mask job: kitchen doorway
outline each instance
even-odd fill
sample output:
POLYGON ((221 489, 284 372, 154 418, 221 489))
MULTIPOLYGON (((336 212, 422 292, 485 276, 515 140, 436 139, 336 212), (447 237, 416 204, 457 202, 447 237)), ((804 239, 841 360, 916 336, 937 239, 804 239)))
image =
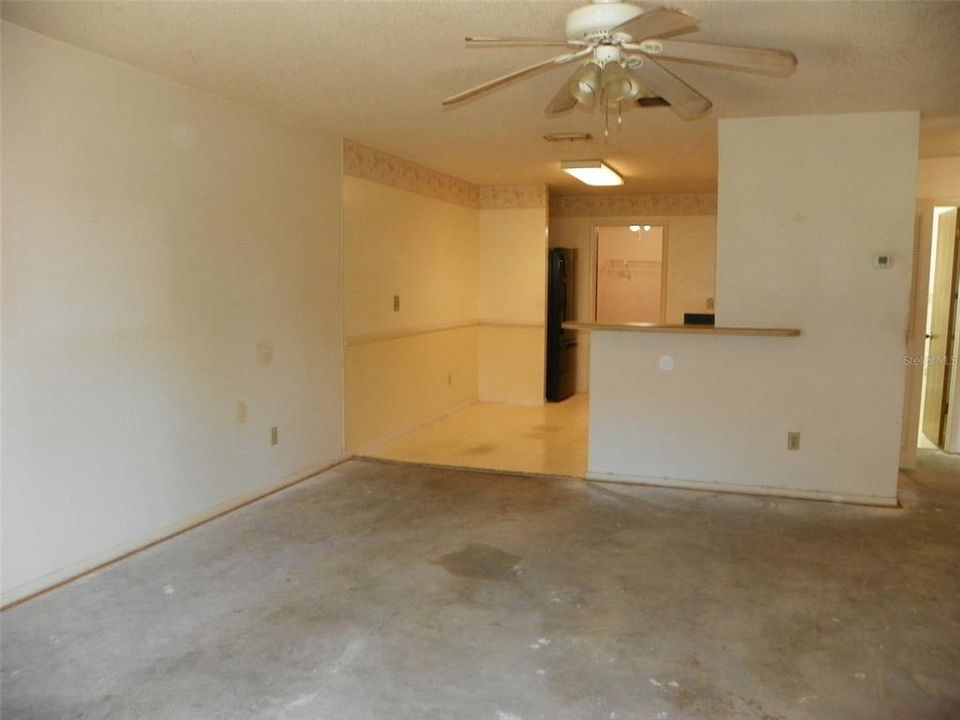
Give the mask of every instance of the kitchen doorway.
POLYGON ((665 227, 646 223, 624 226, 596 226, 596 236, 595 321, 603 323, 619 323, 636 322, 661 324, 665 322, 666 306, 666 248, 665 227))

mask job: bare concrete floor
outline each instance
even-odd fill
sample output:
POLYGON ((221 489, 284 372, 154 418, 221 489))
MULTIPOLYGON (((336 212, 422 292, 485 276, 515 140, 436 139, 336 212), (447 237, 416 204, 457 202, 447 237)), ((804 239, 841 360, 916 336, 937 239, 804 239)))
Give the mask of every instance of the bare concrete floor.
POLYGON ((697 492, 616 486, 354 461, 285 493, 216 521, 89 578, 2 614, 2 718, 22 718, 327 718, 628 719, 944 719, 960 717, 960 549, 960 461, 924 450, 921 470, 903 481, 904 510, 892 510, 697 492))

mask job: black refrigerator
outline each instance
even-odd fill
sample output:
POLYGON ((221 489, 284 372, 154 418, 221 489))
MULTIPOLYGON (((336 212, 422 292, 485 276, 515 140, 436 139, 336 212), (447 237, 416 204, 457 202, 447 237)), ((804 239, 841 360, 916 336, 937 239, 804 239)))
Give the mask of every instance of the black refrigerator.
POLYGON ((559 402, 574 394, 576 386, 576 358, 577 346, 576 331, 562 329, 563 321, 575 320, 576 249, 555 248, 549 251, 548 262, 548 305, 546 335, 546 399, 551 402, 559 402))

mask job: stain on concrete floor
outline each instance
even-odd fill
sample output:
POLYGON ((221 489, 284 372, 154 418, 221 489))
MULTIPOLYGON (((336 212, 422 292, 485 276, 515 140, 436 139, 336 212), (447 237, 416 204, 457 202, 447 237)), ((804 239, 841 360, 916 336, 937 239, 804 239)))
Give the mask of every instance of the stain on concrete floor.
POLYGON ((446 570, 452 574, 463 577, 504 582, 515 579, 520 570, 518 563, 521 558, 497 548, 482 544, 470 544, 456 552, 448 554, 442 557, 439 562, 446 570))

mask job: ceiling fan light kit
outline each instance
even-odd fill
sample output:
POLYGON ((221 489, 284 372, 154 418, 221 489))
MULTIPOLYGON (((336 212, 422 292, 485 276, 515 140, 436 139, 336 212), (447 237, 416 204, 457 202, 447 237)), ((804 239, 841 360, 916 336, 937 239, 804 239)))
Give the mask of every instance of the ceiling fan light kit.
POLYGON ((617 62, 610 61, 604 65, 601 73, 602 97, 607 106, 619 105, 625 101, 639 97, 642 91, 640 84, 630 72, 617 62))
POLYGON ((606 187, 623 185, 623 180, 620 175, 601 160, 583 160, 579 161, 561 161, 561 169, 585 184, 593 186, 606 187))
POLYGON ((587 62, 578 69, 569 80, 567 87, 569 95, 578 103, 590 107, 596 102, 601 84, 601 68, 596 62, 587 62))
POLYGON ((661 61, 696 64, 785 78, 796 70, 797 58, 789 51, 678 41, 670 38, 699 29, 698 19, 680 10, 662 7, 644 9, 631 3, 593 0, 590 4, 575 9, 566 16, 565 39, 514 37, 497 38, 481 37, 466 38, 468 47, 543 46, 567 47, 568 52, 494 79, 444 100, 443 105, 454 105, 518 79, 558 66, 583 61, 546 107, 546 115, 565 113, 579 105, 593 109, 599 99, 604 109, 635 106, 668 105, 681 119, 701 118, 712 107, 709 100, 662 65, 661 61), (652 97, 658 98, 658 103, 643 103, 652 97))

